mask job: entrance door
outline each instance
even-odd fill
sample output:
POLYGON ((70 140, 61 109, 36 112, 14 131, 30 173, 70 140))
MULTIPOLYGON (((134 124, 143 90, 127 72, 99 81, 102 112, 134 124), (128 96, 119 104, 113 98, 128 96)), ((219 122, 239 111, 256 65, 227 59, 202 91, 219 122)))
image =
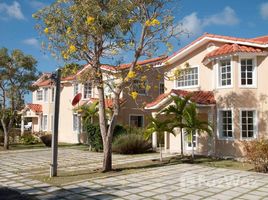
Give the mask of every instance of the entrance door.
POLYGON ((197 133, 196 131, 193 135, 193 143, 192 141, 191 134, 187 134, 187 133, 186 131, 182 131, 184 132, 184 137, 186 150, 192 150, 192 144, 195 150, 196 150, 197 144, 197 140, 198 138, 197 133))

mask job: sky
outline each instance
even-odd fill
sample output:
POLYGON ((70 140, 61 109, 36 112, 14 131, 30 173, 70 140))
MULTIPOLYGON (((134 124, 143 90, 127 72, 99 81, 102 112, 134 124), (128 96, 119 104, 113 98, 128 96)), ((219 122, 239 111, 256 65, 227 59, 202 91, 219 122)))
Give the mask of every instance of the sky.
MULTIPOLYGON (((177 23, 183 23, 183 28, 192 33, 189 37, 185 35, 181 37, 175 46, 174 51, 178 50, 206 32, 216 34, 247 38, 251 38, 264 35, 268 35, 268 1, 262 0, 226 0, 222 1, 208 0, 178 0, 176 4, 175 17, 177 23)), ((20 49, 24 52, 33 56, 38 62, 38 70, 42 72, 51 72, 63 64, 62 62, 56 60, 50 56, 49 52, 45 52, 41 50, 39 37, 37 32, 34 27, 36 23, 32 16, 37 10, 53 2, 53 0, 0 0, 0 47, 6 47, 10 50, 16 49, 20 49)))

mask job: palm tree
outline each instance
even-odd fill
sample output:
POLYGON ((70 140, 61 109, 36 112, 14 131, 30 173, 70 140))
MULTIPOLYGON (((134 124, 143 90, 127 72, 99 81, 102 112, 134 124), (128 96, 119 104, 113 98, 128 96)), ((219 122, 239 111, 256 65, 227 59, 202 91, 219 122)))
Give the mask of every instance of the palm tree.
POLYGON ((178 127, 180 128, 181 144, 181 154, 183 157, 183 142, 184 144, 183 137, 183 132, 182 130, 184 125, 183 124, 183 114, 186 107, 189 102, 191 96, 186 96, 185 98, 181 98, 177 96, 172 96, 172 97, 174 104, 169 106, 161 112, 164 113, 167 115, 173 114, 174 116, 174 120, 172 120, 173 128, 178 127))
POLYGON ((184 127, 186 131, 187 134, 190 135, 192 145, 192 159, 194 159, 194 154, 193 136, 197 131, 198 135, 200 132, 205 132, 211 136, 212 132, 212 125, 206 121, 202 121, 198 119, 196 104, 192 103, 190 103, 185 109, 183 113, 184 127))
MULTIPOLYGON (((148 125, 145 130, 145 138, 147 139, 155 132, 159 134, 164 135, 165 132, 173 133, 172 129, 173 131, 172 121, 171 119, 161 120, 160 120, 156 118, 151 118, 151 122, 148 125)), ((161 148, 160 155, 160 161, 162 161, 162 150, 161 148)))
POLYGON ((87 104, 80 106, 76 109, 76 112, 81 113, 81 114, 83 118, 83 122, 84 124, 91 123, 93 124, 94 116, 95 118, 98 114, 98 101, 94 102, 90 104, 87 104))

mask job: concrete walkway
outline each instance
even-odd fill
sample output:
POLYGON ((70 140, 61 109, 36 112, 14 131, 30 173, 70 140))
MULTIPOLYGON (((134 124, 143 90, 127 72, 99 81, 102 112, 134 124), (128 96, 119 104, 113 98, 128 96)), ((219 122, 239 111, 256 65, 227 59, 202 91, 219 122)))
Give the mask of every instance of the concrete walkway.
MULTIPOLYGON (((84 181, 73 183, 59 187, 55 187, 38 181, 27 178, 31 169, 35 172, 37 168, 43 169, 48 167, 50 162, 50 151, 46 150, 32 150, 34 151, 20 152, 20 151, 4 153, 0 153, 0 187, 8 187, 16 190, 23 194, 32 195, 40 199, 137 199, 225 199, 268 199, 268 175, 242 171, 213 168, 196 165, 184 164, 147 169, 146 171, 133 174, 123 175, 107 178, 98 178, 88 181, 84 181)), ((93 153, 72 149, 60 149, 59 154, 59 162, 61 170, 77 170, 100 167, 101 165, 102 154, 98 153, 93 153)), ((159 158, 157 154, 147 154, 149 155, 131 156, 114 155, 114 163, 124 163, 142 160, 159 158)))

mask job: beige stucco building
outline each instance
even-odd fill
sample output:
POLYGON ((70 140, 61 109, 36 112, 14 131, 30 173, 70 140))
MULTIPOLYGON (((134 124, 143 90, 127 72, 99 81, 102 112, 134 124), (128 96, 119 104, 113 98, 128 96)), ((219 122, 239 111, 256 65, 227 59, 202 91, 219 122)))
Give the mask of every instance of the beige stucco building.
MULTIPOLYGON (((201 119, 211 122, 214 127, 212 138, 203 133, 196 134, 193 144, 184 138, 184 151, 190 152, 193 145, 197 154, 239 157, 243 155, 243 141, 264 137, 268 137, 268 91, 267 87, 268 61, 268 36, 249 39, 231 37, 209 34, 205 34, 187 46, 167 58, 162 57, 141 62, 141 66, 149 64, 162 73, 162 79, 156 78, 157 74, 147 72, 150 86, 157 86, 158 90, 152 90, 148 94, 141 89, 138 105, 133 100, 126 89, 121 96, 123 100, 119 123, 142 127, 148 123, 148 118, 151 114, 154 118, 164 108, 171 104, 171 95, 183 97, 192 92, 192 101, 198 105, 198 113, 201 119), (164 79, 179 69, 181 73, 177 80, 164 79), (145 110, 141 110, 139 106, 147 102, 145 110)), ((79 118, 72 108, 71 101, 76 93, 81 92, 83 96, 82 103, 86 103, 92 98, 97 98, 97 92, 93 85, 77 83, 75 76, 62 81, 59 135, 59 141, 72 143, 79 142, 79 118)), ((37 82, 40 88, 33 93, 33 104, 29 104, 25 110, 25 117, 33 117, 33 131, 51 131, 53 126, 53 85, 41 77, 37 82)), ((164 138, 165 150, 172 152, 180 152, 180 136, 166 133, 164 138)), ((157 133, 152 136, 153 146, 157 147, 157 133)))
MULTIPOLYGON (((162 109, 171 103, 171 96, 175 95, 183 97, 186 91, 194 91, 192 101, 196 102, 198 107, 198 112, 201 118, 213 123, 214 129, 212 137, 208 137, 205 133, 197 134, 194 138, 194 145, 185 138, 184 145, 184 149, 186 152, 191 150, 192 144, 197 154, 238 157, 243 156, 243 141, 256 139, 262 137, 268 137, 268 123, 267 119, 268 107, 268 92, 267 88, 268 60, 268 36, 261 37, 250 39, 237 38, 210 34, 205 34, 164 61, 162 66, 167 74, 172 74, 172 72, 178 68, 182 70, 179 80, 165 80, 164 84, 168 93, 160 95, 154 102, 147 104, 146 109, 151 111, 153 115, 157 115, 162 109), (183 69, 186 62, 189 68, 183 69)), ((180 152, 180 138, 178 134, 175 138, 172 134, 165 133, 165 148, 172 152, 180 152)), ((156 135, 153 136, 154 146, 156 143, 156 135)))

